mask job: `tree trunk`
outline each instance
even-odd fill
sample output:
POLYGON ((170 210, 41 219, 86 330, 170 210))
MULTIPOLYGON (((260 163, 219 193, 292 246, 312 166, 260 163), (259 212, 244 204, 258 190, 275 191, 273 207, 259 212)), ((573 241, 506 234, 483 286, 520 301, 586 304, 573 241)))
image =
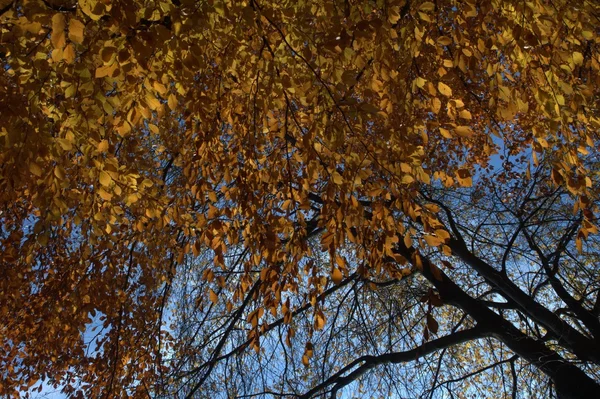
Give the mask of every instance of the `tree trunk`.
POLYGON ((578 368, 572 365, 567 365, 570 367, 560 368, 558 371, 558 375, 553 379, 559 399, 583 399, 600 398, 600 386, 596 383, 578 368))

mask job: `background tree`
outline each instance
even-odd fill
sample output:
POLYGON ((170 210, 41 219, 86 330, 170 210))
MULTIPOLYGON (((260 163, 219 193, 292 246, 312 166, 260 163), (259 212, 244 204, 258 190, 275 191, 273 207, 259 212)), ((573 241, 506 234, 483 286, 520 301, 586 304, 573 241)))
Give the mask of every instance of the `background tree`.
POLYGON ((304 395, 308 397, 347 389, 435 396, 450 392, 453 381, 470 378, 476 382, 465 396, 487 388, 513 396, 530 380, 533 394, 581 397, 598 392, 598 289, 596 259, 598 76, 599 7, 590 1, 281 1, 96 1, 15 0, 1 2, 0 179, 1 204, 0 363, 3 369, 0 394, 15 395, 45 377, 76 397, 304 395), (502 170, 495 174, 490 163, 502 151, 502 170))

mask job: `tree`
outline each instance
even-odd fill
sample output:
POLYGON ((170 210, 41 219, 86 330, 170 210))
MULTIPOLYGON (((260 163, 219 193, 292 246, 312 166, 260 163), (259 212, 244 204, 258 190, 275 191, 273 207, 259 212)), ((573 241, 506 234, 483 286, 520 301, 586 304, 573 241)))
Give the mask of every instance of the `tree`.
POLYGON ((482 395, 485 389, 515 397, 528 388, 532 396, 587 397, 600 394, 600 347, 597 216, 598 172, 600 7, 589 0, 369 1, 172 1, 14 0, 0 4, 0 104, 1 215, 0 350, 0 395, 16 395, 46 378, 74 397, 189 397, 316 396, 352 390, 358 396, 392 391, 399 396, 482 395), (453 382, 475 381, 465 392, 455 392, 453 382))

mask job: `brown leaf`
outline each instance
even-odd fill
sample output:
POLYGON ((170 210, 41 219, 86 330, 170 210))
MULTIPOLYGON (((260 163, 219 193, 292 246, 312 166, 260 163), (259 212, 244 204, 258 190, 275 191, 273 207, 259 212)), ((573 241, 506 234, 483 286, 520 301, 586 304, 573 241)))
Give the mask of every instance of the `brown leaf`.
POLYGON ((428 330, 434 334, 436 334, 438 331, 439 325, 438 323, 431 314, 432 313, 428 313, 426 317, 427 319, 427 326, 428 330))

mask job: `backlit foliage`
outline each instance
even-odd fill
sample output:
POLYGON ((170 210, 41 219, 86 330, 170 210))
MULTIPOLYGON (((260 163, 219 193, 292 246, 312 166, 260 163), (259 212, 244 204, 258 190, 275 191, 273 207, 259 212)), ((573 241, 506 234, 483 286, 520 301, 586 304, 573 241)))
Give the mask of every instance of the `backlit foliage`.
POLYGON ((596 227, 598 131, 600 127, 600 8, 593 0, 279 0, 173 0, 169 1, 7 0, 0 2, 0 195, 0 395, 16 395, 45 378, 71 392, 89 397, 144 397, 160 395, 238 395, 228 375, 253 371, 269 353, 290 350, 275 377, 294 369, 288 382, 270 387, 295 395, 318 394, 333 388, 321 384, 353 360, 351 352, 329 360, 322 341, 325 330, 349 334, 339 345, 360 345, 361 329, 342 293, 347 285, 360 283, 363 291, 354 291, 355 302, 374 312, 373 337, 396 337, 384 351, 406 351, 438 336, 491 339, 454 355, 468 359, 505 351, 540 369, 559 387, 558 370, 519 351, 517 334, 531 334, 517 312, 551 336, 532 351, 554 356, 600 364, 598 318, 591 297, 598 294, 597 270, 575 263, 552 270, 553 256, 575 246, 585 264, 596 227), (546 304, 525 285, 506 282, 521 276, 493 263, 513 256, 521 244, 539 257, 537 269, 555 290, 546 304), (502 220, 516 229, 515 238, 499 228, 488 230, 477 207, 465 208, 464 194, 483 199, 481 212, 501 212, 498 204, 512 201, 523 210, 502 220), (479 304, 477 280, 517 307, 510 315, 489 306, 485 318, 462 294, 479 304), (384 314, 409 318, 420 334, 386 331, 384 314), (555 312, 566 299, 551 282, 558 274, 570 281, 566 306, 578 321, 555 312), (477 240, 467 249, 469 220, 475 233, 506 242, 500 249, 477 240), (539 231, 526 232, 533 220, 557 230, 556 241, 544 242, 539 231), (497 316, 512 327, 492 333, 482 325, 497 316), (524 193, 531 187, 531 198, 567 198, 534 208, 524 193), (545 224, 549 216, 540 209, 566 213, 563 223, 545 224), (502 173, 493 173, 490 158, 502 163, 502 173), (276 326, 283 345, 268 340, 276 326), (450 213, 463 222, 454 227, 450 213), (476 259, 494 264, 487 270, 476 259))

